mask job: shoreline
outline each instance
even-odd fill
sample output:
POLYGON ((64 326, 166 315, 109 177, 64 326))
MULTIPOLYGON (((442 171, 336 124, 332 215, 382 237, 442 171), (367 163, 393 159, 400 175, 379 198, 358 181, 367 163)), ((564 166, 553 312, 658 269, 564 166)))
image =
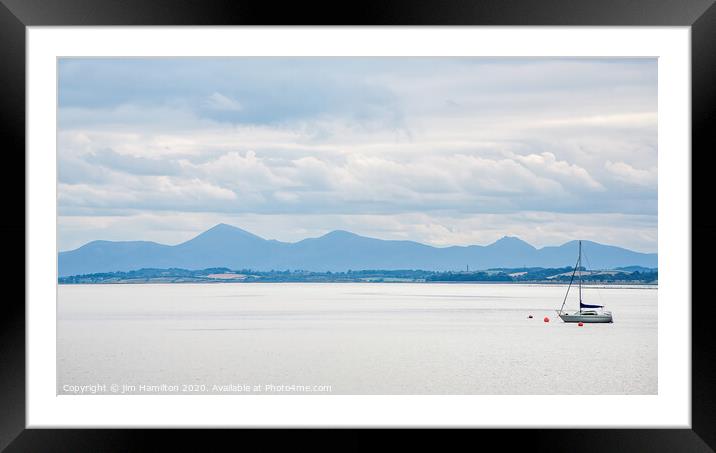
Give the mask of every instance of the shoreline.
MULTIPOLYGON (((568 286, 568 282, 536 281, 521 281, 517 282, 497 281, 391 281, 387 282, 375 281, 228 281, 224 280, 190 281, 178 281, 176 282, 155 280, 157 281, 126 281, 104 282, 62 283, 58 281, 58 286, 81 286, 114 285, 199 285, 208 284, 214 285, 223 284, 315 284, 319 285, 330 284, 383 284, 387 285, 404 284, 420 284, 433 285, 437 284, 460 285, 464 284, 471 285, 507 285, 542 286, 568 286)), ((601 282, 597 283, 583 283, 582 288, 636 287, 648 289, 657 289, 659 284, 649 283, 627 282, 601 282)))

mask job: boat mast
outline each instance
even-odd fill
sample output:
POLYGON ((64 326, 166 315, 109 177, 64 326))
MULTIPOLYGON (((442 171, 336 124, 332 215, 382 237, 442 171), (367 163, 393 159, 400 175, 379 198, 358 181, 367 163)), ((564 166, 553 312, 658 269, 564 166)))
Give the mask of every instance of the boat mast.
POLYGON ((581 269, 581 254, 582 244, 580 239, 579 244, 579 256, 578 260, 579 276, 579 309, 581 314, 582 308, 582 299, 581 286, 582 282, 581 269))
POLYGON ((577 270, 579 263, 579 258, 576 264, 575 262, 575 268, 574 266, 573 272, 570 278, 569 284, 566 292, 565 295, 562 306, 560 307, 559 314, 561 316, 564 307, 566 303, 569 292, 574 279, 575 274, 577 270))

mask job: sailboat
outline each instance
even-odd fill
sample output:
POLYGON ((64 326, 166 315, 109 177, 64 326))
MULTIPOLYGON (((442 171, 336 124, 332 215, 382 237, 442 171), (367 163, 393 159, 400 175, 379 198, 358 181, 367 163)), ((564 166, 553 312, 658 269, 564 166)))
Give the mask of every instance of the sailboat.
POLYGON ((570 282, 562 305, 557 315, 565 322, 573 323, 577 322, 590 323, 613 323, 612 313, 603 309, 602 305, 585 304, 582 300, 582 273, 581 269, 582 255, 582 243, 580 239, 579 244, 579 254, 578 259, 571 277, 570 282), (575 273, 576 275, 579 268, 578 281, 579 279, 579 310, 572 313, 565 312, 564 309, 568 295, 574 279, 575 273))

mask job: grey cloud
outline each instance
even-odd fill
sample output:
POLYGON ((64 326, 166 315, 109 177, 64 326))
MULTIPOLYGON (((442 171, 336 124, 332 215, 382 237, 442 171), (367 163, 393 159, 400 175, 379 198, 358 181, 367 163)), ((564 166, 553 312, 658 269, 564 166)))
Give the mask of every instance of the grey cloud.
POLYGON ((182 173, 182 166, 176 161, 166 159, 162 159, 139 157, 118 153, 111 149, 105 148, 88 155, 85 160, 88 164, 93 164, 113 170, 138 175, 178 175, 182 173))

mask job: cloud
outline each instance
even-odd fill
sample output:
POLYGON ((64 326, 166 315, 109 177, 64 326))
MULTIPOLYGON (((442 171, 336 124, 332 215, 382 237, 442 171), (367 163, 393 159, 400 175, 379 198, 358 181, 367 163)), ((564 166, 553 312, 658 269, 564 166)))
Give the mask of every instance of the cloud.
POLYGON ((539 154, 531 154, 524 156, 516 156, 517 160, 527 167, 540 174, 551 176, 565 184, 571 185, 575 190, 579 190, 581 186, 596 191, 605 191, 604 186, 593 178, 585 169, 577 165, 564 161, 558 160, 554 154, 550 152, 544 152, 539 154))
POLYGON ((620 180, 629 184, 643 186, 656 187, 657 181, 657 172, 655 166, 648 170, 637 169, 624 162, 613 162, 609 160, 605 163, 605 168, 615 177, 620 180))
MULTIPOLYGON (((541 209, 559 212, 580 211, 581 194, 607 192, 607 188, 593 178, 584 168, 559 159, 551 153, 520 155, 513 153, 497 153, 491 157, 483 157, 482 153, 425 153, 386 155, 357 153, 310 155, 295 150, 288 155, 266 151, 230 151, 195 163, 180 155, 160 158, 141 158, 105 150, 95 153, 87 153, 81 162, 100 166, 106 172, 101 181, 65 181, 79 186, 74 191, 96 188, 105 190, 108 195, 117 190, 134 197, 118 198, 112 209, 136 209, 140 207, 174 210, 170 196, 182 197, 174 203, 194 211, 248 212, 279 213, 296 210, 313 213, 375 213, 426 212, 452 210, 458 212, 509 212, 522 209, 541 209), (183 194, 178 187, 194 187, 190 193, 183 194)), ((91 193, 86 197, 63 198, 61 208, 86 207, 107 208, 105 197, 96 197, 91 193)), ((592 211, 610 211, 614 206, 608 198, 602 209, 590 202, 592 211)))
MULTIPOLYGON (((644 216, 654 219, 657 211, 656 59, 322 58, 244 58, 188 59, 63 59, 59 60, 58 205, 60 215, 79 237, 82 223, 70 218, 85 219, 87 240, 96 239, 100 233, 124 238, 119 229, 140 232, 140 227, 166 229, 140 219, 186 214, 188 218, 218 220, 234 216, 288 237, 295 222, 288 220, 276 226, 257 218, 322 219, 326 225, 338 222, 345 228, 371 229, 354 219, 371 219, 381 224, 394 216, 420 220, 381 230, 393 237, 420 237, 434 244, 484 239, 484 232, 530 234, 536 244, 564 229, 548 215, 597 219, 608 214, 615 223, 608 228, 644 247, 649 240, 656 248, 655 227, 626 220, 644 216), (117 219, 99 226, 91 217, 117 219), (480 223, 468 223, 468 216, 482 219, 480 223), (466 224, 483 232, 469 233, 466 224)), ((305 231, 321 230, 314 222, 305 231)))
POLYGON ((540 125, 545 126, 557 127, 572 126, 576 127, 583 126, 620 127, 656 126, 658 117, 656 112, 639 112, 635 113, 624 113, 618 114, 596 115, 581 117, 576 117, 556 118, 543 121, 540 125))
POLYGON ((237 112, 243 109, 242 105, 237 101, 231 98, 216 92, 213 92, 208 98, 206 102, 206 106, 211 109, 227 111, 235 111, 237 112))
POLYGON ((103 167, 107 169, 138 175, 175 175, 181 173, 182 168, 178 161, 163 159, 139 157, 131 155, 121 154, 116 152, 111 149, 104 148, 88 154, 85 158, 85 162, 103 167))

